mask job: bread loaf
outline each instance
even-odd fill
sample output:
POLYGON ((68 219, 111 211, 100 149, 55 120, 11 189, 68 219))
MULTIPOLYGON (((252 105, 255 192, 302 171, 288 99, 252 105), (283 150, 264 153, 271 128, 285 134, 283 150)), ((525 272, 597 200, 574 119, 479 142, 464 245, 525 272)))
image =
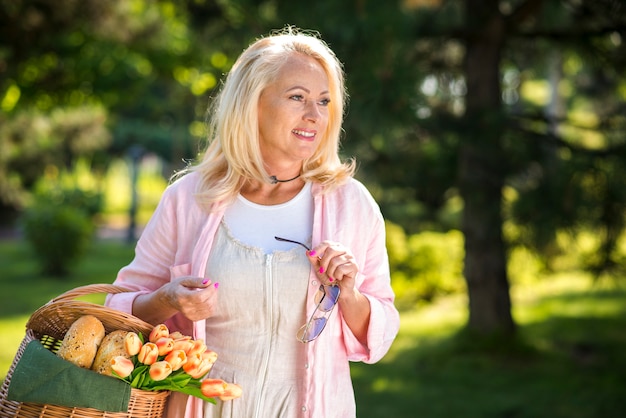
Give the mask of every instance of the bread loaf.
POLYGON ((111 364, 111 360, 117 356, 123 356, 127 358, 131 358, 126 351, 124 343, 127 333, 129 332, 121 330, 116 330, 105 336, 97 352, 95 359, 91 368, 98 373, 111 376, 112 375, 111 364))
POLYGON ((59 357, 71 362, 76 365, 87 369, 91 367, 97 352, 99 346, 105 335, 105 329, 101 321, 94 316, 90 315, 86 315, 77 319, 71 326, 65 335, 57 353, 59 357))

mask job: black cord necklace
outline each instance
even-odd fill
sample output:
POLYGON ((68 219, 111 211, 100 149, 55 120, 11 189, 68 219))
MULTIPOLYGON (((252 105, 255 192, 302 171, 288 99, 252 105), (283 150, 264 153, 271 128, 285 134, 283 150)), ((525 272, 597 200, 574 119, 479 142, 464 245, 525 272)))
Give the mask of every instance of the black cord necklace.
POLYGON ((297 179, 302 175, 300 174, 298 174, 298 175, 290 179, 284 180, 277 179, 277 177, 275 176, 270 176, 271 185, 272 184, 283 183, 290 182, 297 179))

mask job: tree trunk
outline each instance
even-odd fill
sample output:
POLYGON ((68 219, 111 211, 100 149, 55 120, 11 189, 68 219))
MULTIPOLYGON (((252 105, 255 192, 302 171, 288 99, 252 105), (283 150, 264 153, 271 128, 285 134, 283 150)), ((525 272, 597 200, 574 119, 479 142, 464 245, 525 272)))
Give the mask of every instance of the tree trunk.
POLYGON ((511 335, 516 330, 511 314, 511 305, 506 267, 506 253, 502 233, 502 189, 506 172, 506 164, 501 145, 502 130, 500 80, 499 73, 500 57, 504 36, 504 22, 498 10, 498 0, 466 0, 466 13, 468 32, 466 39, 465 72, 467 85, 466 110, 467 135, 463 140, 459 158, 459 185, 464 204, 462 227, 465 239, 465 257, 464 274, 468 285, 469 303, 469 329, 484 334, 502 333, 511 335))

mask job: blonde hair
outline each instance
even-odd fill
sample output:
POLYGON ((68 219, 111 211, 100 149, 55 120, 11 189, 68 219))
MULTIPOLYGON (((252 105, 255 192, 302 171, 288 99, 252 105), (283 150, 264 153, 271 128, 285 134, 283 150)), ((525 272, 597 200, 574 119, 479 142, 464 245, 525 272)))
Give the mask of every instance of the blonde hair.
POLYGON ((330 98, 328 128, 323 133, 318 147, 310 158, 304 160, 301 174, 303 179, 322 183, 326 192, 345 182, 354 174, 355 166, 354 160, 343 163, 338 156, 344 112, 347 99, 342 65, 330 48, 320 39, 318 34, 306 33, 289 27, 254 42, 240 55, 227 76, 220 91, 209 109, 209 126, 208 145, 200 161, 182 172, 200 172, 201 180, 195 195, 199 203, 208 208, 214 203, 231 200, 236 196, 247 179, 254 179, 264 182, 269 182, 269 175, 264 167, 259 146, 258 115, 258 102, 262 91, 275 80, 282 65, 292 53, 300 53, 314 58, 320 63, 328 77, 330 98))

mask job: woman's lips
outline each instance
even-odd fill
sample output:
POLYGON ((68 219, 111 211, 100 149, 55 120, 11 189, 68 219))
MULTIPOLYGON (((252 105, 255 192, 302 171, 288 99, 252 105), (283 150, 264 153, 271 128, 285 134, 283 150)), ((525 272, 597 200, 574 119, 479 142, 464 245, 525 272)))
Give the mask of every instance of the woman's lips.
POLYGON ((301 139, 305 141, 309 141, 310 142, 314 141, 316 135, 316 131, 311 131, 298 129, 294 129, 293 131, 292 129, 292 133, 301 139))

